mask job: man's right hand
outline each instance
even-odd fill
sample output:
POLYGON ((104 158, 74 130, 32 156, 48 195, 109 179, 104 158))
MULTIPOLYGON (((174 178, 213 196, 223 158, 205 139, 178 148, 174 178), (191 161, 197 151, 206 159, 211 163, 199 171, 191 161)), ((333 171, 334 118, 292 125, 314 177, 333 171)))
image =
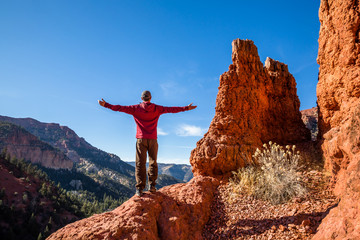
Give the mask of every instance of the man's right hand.
POLYGON ((188 108, 188 110, 192 110, 196 108, 198 106, 192 106, 193 103, 192 103, 187 106, 188 108))
POLYGON ((103 98, 100 100, 98 100, 98 102, 103 108, 106 102, 103 98))

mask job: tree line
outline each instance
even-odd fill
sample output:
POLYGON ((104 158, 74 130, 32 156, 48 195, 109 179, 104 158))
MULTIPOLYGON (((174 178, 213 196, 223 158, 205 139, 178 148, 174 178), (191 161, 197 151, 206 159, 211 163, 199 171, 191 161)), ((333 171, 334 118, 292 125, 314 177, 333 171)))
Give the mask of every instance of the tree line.
POLYGON ((16 178, 25 180, 25 184, 31 184, 36 186, 36 192, 31 192, 28 189, 21 193, 12 193, 21 196, 21 202, 16 202, 6 195, 6 186, 2 186, 0 190, 0 223, 6 227, 1 227, 0 234, 4 240, 11 239, 19 239, 30 240, 35 239, 42 240, 58 229, 70 223, 83 218, 88 217, 96 213, 101 213, 105 211, 109 211, 121 205, 126 199, 117 199, 104 193, 101 199, 93 193, 85 190, 70 191, 63 188, 51 180, 47 174, 38 167, 29 162, 9 156, 5 148, 0 155, 0 161, 16 178))

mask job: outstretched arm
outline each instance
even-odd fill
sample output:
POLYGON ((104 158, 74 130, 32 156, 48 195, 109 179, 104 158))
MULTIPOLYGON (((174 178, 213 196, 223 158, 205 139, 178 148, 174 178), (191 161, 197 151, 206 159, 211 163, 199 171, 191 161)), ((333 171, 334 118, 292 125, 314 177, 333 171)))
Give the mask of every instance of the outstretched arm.
POLYGON ((110 104, 107 102, 102 98, 101 100, 98 100, 98 103, 103 107, 108 108, 114 111, 124 112, 125 113, 129 114, 133 114, 135 110, 135 107, 133 106, 128 106, 114 105, 110 104))
POLYGON ((159 107, 159 111, 161 114, 168 113, 176 113, 184 111, 192 110, 196 108, 198 106, 192 106, 192 103, 187 106, 181 107, 173 107, 157 106, 159 107))

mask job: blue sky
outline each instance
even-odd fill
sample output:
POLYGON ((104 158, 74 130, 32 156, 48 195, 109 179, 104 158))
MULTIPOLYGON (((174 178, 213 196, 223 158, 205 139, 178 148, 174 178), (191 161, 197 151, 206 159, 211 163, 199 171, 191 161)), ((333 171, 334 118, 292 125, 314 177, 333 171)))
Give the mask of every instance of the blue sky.
POLYGON ((31 117, 43 122, 53 122, 70 127, 94 146, 117 155, 124 160, 133 162, 135 154, 135 125, 132 116, 102 108, 98 105, 97 100, 102 98, 113 104, 130 105, 139 103, 142 90, 151 90, 154 103, 166 106, 185 106, 192 102, 199 108, 188 112, 162 115, 159 122, 159 162, 189 163, 190 152, 206 131, 214 115, 215 101, 218 90, 220 75, 226 71, 231 63, 231 41, 237 38, 254 40, 263 63, 267 56, 285 63, 295 77, 302 110, 316 106, 316 88, 318 69, 316 61, 318 46, 317 42, 319 29, 318 10, 320 2, 312 0, 296 1, 235 1, 139 0, 36 0, 0 0, 0 115, 15 117, 31 117))

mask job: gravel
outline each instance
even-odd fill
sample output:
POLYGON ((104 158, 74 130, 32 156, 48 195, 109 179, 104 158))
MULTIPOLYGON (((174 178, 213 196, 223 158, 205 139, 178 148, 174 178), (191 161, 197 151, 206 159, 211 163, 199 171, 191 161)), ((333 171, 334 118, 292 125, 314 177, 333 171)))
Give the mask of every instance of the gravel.
POLYGON ((333 194, 332 189, 328 183, 329 179, 322 172, 315 170, 302 172, 301 175, 308 188, 308 192, 306 196, 302 198, 294 198, 285 204, 273 205, 269 202, 256 199, 245 194, 241 194, 238 198, 231 202, 228 197, 231 190, 228 184, 223 184, 219 186, 212 206, 210 219, 204 229, 203 234, 203 238, 208 240, 215 239, 277 239, 311 239, 316 232, 323 218, 327 215, 331 208, 335 207, 339 201, 333 194))

